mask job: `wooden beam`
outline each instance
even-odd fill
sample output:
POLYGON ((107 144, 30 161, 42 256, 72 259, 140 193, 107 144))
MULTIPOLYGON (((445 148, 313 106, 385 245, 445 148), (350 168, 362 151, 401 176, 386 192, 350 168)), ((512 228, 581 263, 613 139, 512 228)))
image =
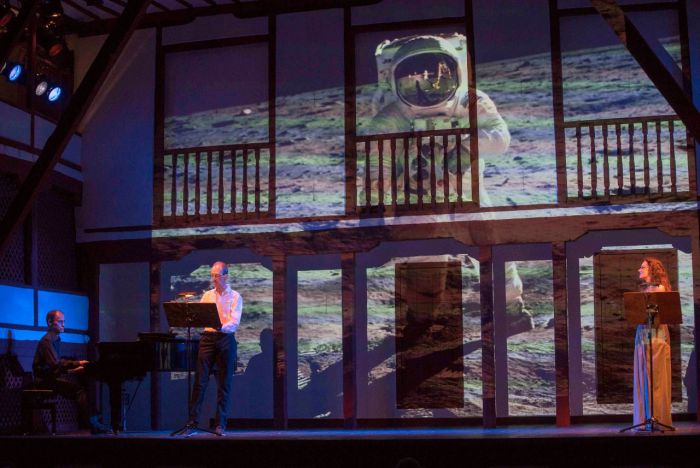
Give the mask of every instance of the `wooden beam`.
MULTIPOLYGON (((695 400, 695 421, 700 422, 700 358, 700 328, 695 326, 693 332, 694 342, 691 357, 694 355, 695 359, 689 359, 686 379, 690 376, 695 381, 686 382, 689 402, 695 400)), ((700 237, 697 231, 691 237, 691 254, 692 276, 693 298, 693 324, 700 323, 700 237)), ((691 410, 690 404, 688 410, 691 410)))
MULTIPOLYGON (((169 26, 188 23, 199 17, 219 15, 232 14, 240 18, 248 18, 268 16, 278 14, 318 10, 330 8, 342 8, 344 2, 350 6, 368 5, 374 3, 378 3, 378 0, 361 0, 359 5, 357 1, 336 2, 332 5, 325 1, 318 2, 314 5, 310 4, 300 6, 291 2, 278 2, 275 7, 263 6, 259 5, 260 2, 239 2, 210 5, 199 7, 166 11, 146 15, 137 27, 142 28, 156 27, 156 25, 169 26)), ((81 36, 99 35, 108 33, 114 27, 115 19, 104 19, 78 24, 76 28, 70 31, 77 33, 81 36)))
POLYGON ((480 279, 481 338, 482 344, 482 391, 483 413, 483 427, 488 428, 495 428, 496 422, 495 377, 494 319, 493 294, 493 255, 491 246, 480 246, 479 251, 480 279))
POLYGON ((342 282, 342 330, 343 368, 343 406, 344 428, 349 429, 357 429, 357 377, 356 320, 355 308, 356 309, 355 291, 356 277, 355 272, 356 262, 355 253, 346 253, 341 256, 342 282))
POLYGON ((6 62, 13 48, 19 40, 22 33, 28 26, 38 7, 38 0, 31 0, 30 2, 24 3, 17 17, 10 23, 6 33, 0 43, 0 66, 6 62))
POLYGON ((269 183, 268 190, 269 194, 268 203, 268 212, 272 217, 276 217, 276 190, 277 186, 276 181, 277 174, 276 165, 276 140, 277 106, 276 102, 277 76, 277 54, 276 50, 277 38, 277 18, 274 14, 268 17, 268 56, 268 141, 270 145, 269 154, 269 183))
POLYGON ((344 96, 345 146, 345 215, 352 216, 356 211, 357 197, 356 176, 357 172, 356 151, 356 110, 355 106, 356 96, 355 53, 355 36, 352 31, 351 8, 344 8, 344 66, 345 77, 344 96))
MULTIPOLYGON (((161 292, 161 262, 155 261, 151 261, 149 264, 149 327, 150 332, 160 332, 160 314, 161 292)), ((160 401, 160 372, 151 372, 150 379, 151 386, 150 391, 150 424, 151 430, 159 430, 161 418, 160 401)), ((188 396, 190 390, 188 387, 188 396)))
POLYGON ((608 24, 638 63, 656 87, 676 112, 696 141, 700 141, 700 115, 691 98, 675 78, 673 73, 664 65, 664 61, 654 50, 660 50, 661 46, 653 47, 639 31, 632 21, 619 6, 615 0, 590 0, 593 6, 608 24))
POLYGON ((567 293, 566 288, 567 271, 566 262, 566 244, 562 242, 555 242, 552 247, 553 277, 554 305, 555 361, 556 395, 556 424, 560 427, 570 426, 569 379, 568 329, 567 293))
POLYGON ((559 204, 565 205, 568 198, 566 156, 566 146, 564 124, 563 79, 561 43, 557 0, 549 0, 549 12, 551 55, 552 89, 553 107, 553 113, 555 130, 556 179, 557 181, 557 200, 559 204))
POLYGON ((287 396, 287 356, 285 342, 286 332, 285 309, 286 302, 287 257, 280 255, 275 255, 273 259, 273 416, 275 429, 286 429, 288 425, 287 396))
POLYGON ((38 194, 46 183, 65 148, 83 116, 120 55, 148 6, 150 0, 131 0, 118 20, 117 26, 106 40, 82 82, 70 101, 53 132, 47 140, 36 162, 11 203, 5 216, 0 225, 0 253, 4 251, 12 234, 25 218, 38 194))
MULTIPOLYGON (((165 171, 163 158, 164 148, 164 142, 165 86, 155 86, 154 95, 154 139, 153 168, 154 172, 153 181, 153 189, 155 196, 153 198, 153 205, 152 222, 154 226, 160 226, 163 221, 163 198, 165 171)), ((165 83, 165 56, 163 46, 163 32, 161 27, 156 27, 155 62, 155 83, 165 83)))

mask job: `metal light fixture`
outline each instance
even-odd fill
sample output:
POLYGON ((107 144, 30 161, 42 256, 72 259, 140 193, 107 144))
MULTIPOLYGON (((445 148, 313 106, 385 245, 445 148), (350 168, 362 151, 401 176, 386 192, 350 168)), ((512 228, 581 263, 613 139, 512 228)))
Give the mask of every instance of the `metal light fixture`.
POLYGON ((47 20, 56 20, 62 17, 64 13, 61 2, 60 0, 44 0, 41 5, 40 10, 43 17, 47 20))
POLYGON ((8 25, 15 17, 15 12, 10 5, 8 0, 0 0, 0 27, 4 27, 8 25))
POLYGON ((34 93, 37 96, 41 96, 45 94, 49 88, 49 84, 47 79, 45 75, 36 75, 34 82, 35 82, 34 93))
POLYGON ((47 53, 51 58, 55 58, 65 51, 67 47, 64 39, 58 32, 58 23, 52 20, 48 20, 44 25, 40 26, 37 32, 37 40, 39 44, 47 53))
POLYGON ((60 97, 62 93, 62 88, 60 85, 50 82, 46 76, 42 74, 38 74, 40 75, 36 75, 34 82, 34 94, 38 97, 43 96, 50 102, 54 102, 61 98, 60 97))
POLYGON ((0 74, 6 77, 8 81, 13 82, 17 82, 21 78, 24 68, 21 64, 17 63, 9 62, 5 62, 0 69, 0 74))
POLYGON ((47 98, 49 102, 53 102, 57 101, 60 97, 62 93, 62 88, 58 85, 49 85, 48 91, 47 94, 47 98))

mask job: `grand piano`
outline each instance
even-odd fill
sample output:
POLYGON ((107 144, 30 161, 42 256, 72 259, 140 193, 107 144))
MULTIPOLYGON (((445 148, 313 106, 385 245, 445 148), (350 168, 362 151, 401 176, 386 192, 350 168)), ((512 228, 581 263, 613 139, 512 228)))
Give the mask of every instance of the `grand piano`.
POLYGON ((126 381, 143 379, 148 372, 183 372, 189 370, 194 370, 198 348, 198 340, 187 341, 174 335, 165 333, 138 333, 138 341, 116 342, 101 342, 97 344, 98 359, 86 365, 86 374, 91 377, 106 384, 109 389, 110 410, 112 427, 115 433, 123 430, 122 411, 122 392, 123 386, 126 381))

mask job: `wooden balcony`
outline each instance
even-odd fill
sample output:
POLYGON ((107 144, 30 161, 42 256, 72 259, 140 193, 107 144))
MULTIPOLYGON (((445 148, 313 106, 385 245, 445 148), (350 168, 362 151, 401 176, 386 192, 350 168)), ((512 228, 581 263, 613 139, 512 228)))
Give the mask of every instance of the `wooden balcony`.
POLYGON ((613 202, 617 203, 636 202, 669 199, 686 199, 694 197, 696 192, 694 143, 679 118, 673 115, 568 122, 564 124, 566 141, 567 203, 613 202))
POLYGON ((155 224, 162 227, 210 225, 274 217, 275 186, 274 181, 274 154, 269 143, 251 143, 249 144, 175 149, 167 150, 157 158, 156 177, 154 186, 156 211, 155 224))
POLYGON ((356 136, 356 179, 357 201, 356 212, 361 215, 372 214, 401 214, 423 212, 437 213, 475 209, 478 205, 478 192, 479 176, 477 158, 469 150, 469 139, 470 129, 457 128, 453 129, 365 136, 356 136))
MULTIPOLYGON (((678 116, 659 116, 565 122, 565 153, 557 158, 559 170, 566 174, 566 199, 558 201, 560 206, 576 206, 601 203, 632 203, 694 199, 696 191, 694 145, 678 116)), ((450 129, 353 137, 355 152, 346 163, 346 216, 399 216, 413 214, 462 212, 479 210, 479 163, 469 129, 450 129)), ((252 222, 275 218, 275 152, 270 143, 244 144, 167 150, 157 158, 155 185, 155 224, 159 227, 188 227, 252 222)), ((309 213, 300 213, 295 219, 310 219, 309 213)), ((533 205, 518 205, 514 210, 529 208, 533 205)))

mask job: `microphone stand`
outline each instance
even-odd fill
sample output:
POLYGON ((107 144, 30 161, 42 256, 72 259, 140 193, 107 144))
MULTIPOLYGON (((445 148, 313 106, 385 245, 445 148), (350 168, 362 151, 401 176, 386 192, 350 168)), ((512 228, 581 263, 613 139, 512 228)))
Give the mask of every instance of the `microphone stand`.
MULTIPOLYGON (((649 355, 649 370, 650 374, 649 383, 649 389, 648 393, 650 401, 650 417, 646 418, 643 422, 621 429, 620 432, 636 429, 642 427, 650 427, 649 432, 664 432, 664 430, 675 431, 674 427, 659 422, 654 416, 654 382, 653 359, 652 327, 658 312, 658 305, 654 304, 646 304, 647 316, 647 335, 649 355)), ((646 352, 645 357, 646 360, 646 352)))
MULTIPOLYGON (((187 407, 189 412, 189 406, 191 403, 192 394, 191 379, 191 329, 194 317, 191 313, 189 306, 191 297, 194 296, 194 293, 184 293, 183 296, 185 299, 185 313, 187 326, 186 353, 187 385, 187 407)), ((190 427, 187 423, 184 426, 172 432, 169 436, 176 436, 184 433, 190 427)), ((204 428, 196 427, 195 430, 215 434, 215 432, 204 428)))

